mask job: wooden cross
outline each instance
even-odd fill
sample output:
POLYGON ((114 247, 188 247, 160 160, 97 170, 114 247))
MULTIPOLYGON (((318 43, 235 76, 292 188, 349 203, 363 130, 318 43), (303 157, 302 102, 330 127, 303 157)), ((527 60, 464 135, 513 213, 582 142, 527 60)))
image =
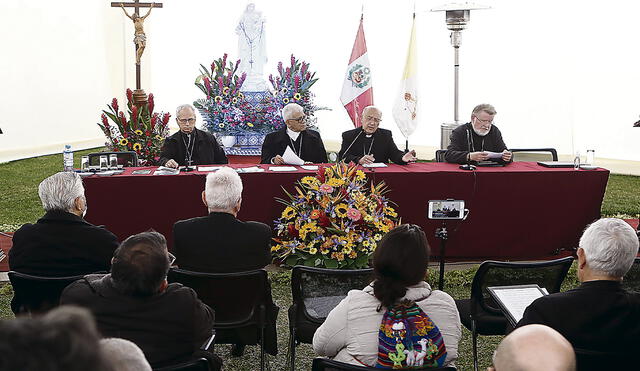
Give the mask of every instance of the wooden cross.
POLYGON ((146 35, 145 35, 142 27, 145 16, 140 18, 139 8, 163 8, 163 3, 142 3, 138 0, 134 0, 134 2, 111 2, 111 7, 123 8, 134 8, 134 12, 132 16, 126 15, 133 20, 136 28, 135 33, 136 41, 140 36, 142 44, 137 41, 135 46, 136 52, 136 90, 141 91, 141 80, 140 76, 141 72, 140 65, 140 59, 141 55, 144 50, 144 46, 146 43, 146 35), (138 25, 132 17, 142 19, 138 25), (139 46, 143 49, 139 51, 139 46))

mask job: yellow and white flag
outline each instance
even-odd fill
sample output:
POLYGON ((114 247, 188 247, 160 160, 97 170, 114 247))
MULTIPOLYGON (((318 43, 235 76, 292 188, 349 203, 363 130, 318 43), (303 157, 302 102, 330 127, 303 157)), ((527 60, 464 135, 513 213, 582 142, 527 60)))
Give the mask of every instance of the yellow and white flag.
POLYGON ((414 132, 417 126, 418 118, 418 97, 417 74, 417 54, 416 33, 415 14, 414 12, 410 39, 409 44, 406 62, 399 89, 393 109, 393 117, 397 125, 405 138, 406 139, 414 132))

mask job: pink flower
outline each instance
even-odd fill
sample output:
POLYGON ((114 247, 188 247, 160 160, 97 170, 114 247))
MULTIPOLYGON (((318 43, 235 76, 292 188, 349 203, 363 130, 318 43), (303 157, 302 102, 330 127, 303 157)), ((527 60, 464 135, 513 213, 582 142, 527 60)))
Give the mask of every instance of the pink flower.
POLYGON ((154 102, 154 97, 153 93, 150 93, 148 97, 148 110, 150 115, 153 112, 155 103, 154 102))
POLYGON ((152 132, 155 127, 157 122, 158 116, 159 115, 155 114, 151 117, 150 124, 151 126, 150 129, 152 132))
POLYGON ((170 113, 166 112, 168 113, 165 113, 162 120, 163 126, 166 126, 168 124, 170 116, 170 113))
POLYGON ((310 80, 311 79, 311 75, 308 71, 305 76, 306 81, 307 80, 310 80))
POLYGON ((287 67, 285 71, 285 75, 287 80, 289 80, 291 75, 291 71, 289 67, 287 67))
POLYGON ((218 76, 217 83, 218 81, 219 92, 222 92, 223 88, 223 78, 221 75, 219 78, 218 76))
POLYGON ((214 70, 215 71, 216 66, 215 64, 215 60, 213 63, 212 61, 211 68, 212 74, 214 70))
POLYGON ((225 68, 226 68, 226 64, 227 58, 228 56, 226 52, 223 56, 222 67, 225 68))
POLYGON ((295 58, 293 54, 291 56, 291 67, 293 68, 295 65, 295 58))
POLYGON ((327 184, 323 184, 319 187, 319 191, 323 193, 332 193, 333 191, 333 187, 327 184))
POLYGON ((137 129, 138 115, 138 107, 134 105, 131 109, 132 111, 131 115, 132 117, 132 121, 136 127, 137 129))
POLYGON ((293 89, 297 91, 300 83, 300 77, 296 75, 294 78, 294 85, 295 89, 293 89))
POLYGON ((102 120, 103 125, 107 128, 109 127, 108 119, 107 118, 105 114, 102 114, 101 118, 102 120))
POLYGON ((304 76, 307 68, 308 68, 308 64, 307 64, 304 62, 302 62, 301 71, 300 69, 301 76, 304 76))
POLYGON ((352 208, 348 208, 347 213, 347 217, 350 219, 354 221, 357 221, 361 219, 361 214, 359 210, 352 208))
POLYGON ((133 94, 132 90, 128 88, 126 91, 126 94, 128 102, 131 103, 133 99, 133 94))
POLYGON ((114 111, 117 112, 118 110, 118 102, 116 98, 114 98, 112 99, 112 103, 111 105, 114 111))
POLYGON ((204 84, 209 95, 211 88, 211 82, 209 78, 208 77, 204 77, 204 84))

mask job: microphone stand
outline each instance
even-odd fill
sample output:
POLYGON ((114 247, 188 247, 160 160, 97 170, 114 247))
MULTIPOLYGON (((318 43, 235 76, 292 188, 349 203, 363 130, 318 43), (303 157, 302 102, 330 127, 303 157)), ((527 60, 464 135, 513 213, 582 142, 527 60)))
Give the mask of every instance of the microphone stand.
POLYGON ((447 221, 443 220, 443 224, 441 228, 437 228, 435 232, 435 237, 440 239, 440 243, 439 266, 439 276, 438 289, 443 291, 444 281, 444 260, 446 244, 448 237, 448 232, 446 226, 446 222, 447 221))

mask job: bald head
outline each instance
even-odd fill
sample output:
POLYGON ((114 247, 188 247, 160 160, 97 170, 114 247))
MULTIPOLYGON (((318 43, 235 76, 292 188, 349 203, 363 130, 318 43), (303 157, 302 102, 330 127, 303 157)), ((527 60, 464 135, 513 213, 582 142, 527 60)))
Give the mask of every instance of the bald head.
POLYGON ((494 371, 531 371, 535 370, 558 371, 575 371, 576 365, 574 350, 570 343, 558 332, 547 326, 536 324, 519 327, 502 340, 493 357, 494 371))

